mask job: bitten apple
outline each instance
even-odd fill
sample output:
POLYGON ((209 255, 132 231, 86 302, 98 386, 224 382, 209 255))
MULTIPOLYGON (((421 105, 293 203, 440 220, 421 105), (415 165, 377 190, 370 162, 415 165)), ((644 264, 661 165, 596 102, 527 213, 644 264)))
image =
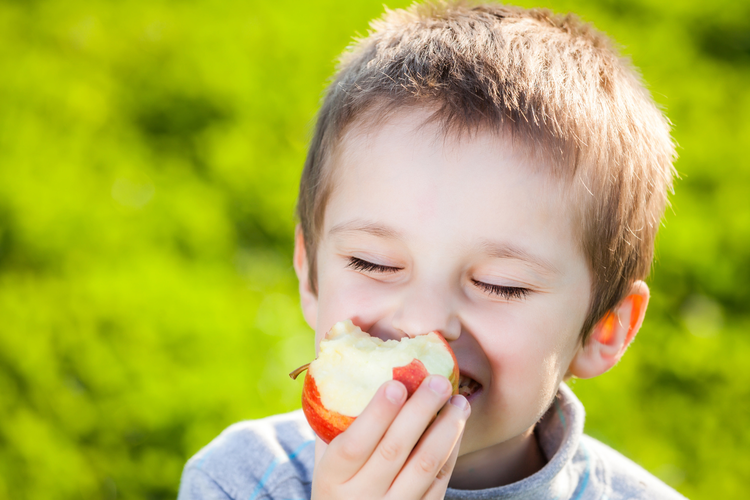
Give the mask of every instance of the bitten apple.
POLYGON ((389 380, 398 380, 406 386, 408 398, 416 391, 422 381, 430 374, 444 375, 451 382, 454 394, 458 393, 459 369, 454 353, 441 334, 434 332, 412 338, 385 341, 367 334, 348 320, 335 324, 321 342, 318 356, 313 362, 294 371, 289 375, 295 378, 303 369, 308 369, 304 382, 302 400, 302 408, 311 427, 322 440, 328 443, 347 428, 364 409, 382 384, 389 380))

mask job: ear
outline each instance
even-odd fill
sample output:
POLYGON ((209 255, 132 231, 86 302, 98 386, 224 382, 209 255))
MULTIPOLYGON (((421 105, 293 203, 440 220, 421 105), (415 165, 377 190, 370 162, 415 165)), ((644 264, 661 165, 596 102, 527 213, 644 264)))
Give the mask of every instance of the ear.
POLYGON ((294 267, 299 283, 299 290, 303 315, 307 323, 313 330, 316 328, 317 316, 317 295, 313 290, 309 278, 309 267, 304 238, 301 228, 298 224, 295 230, 295 244, 293 260, 294 267))
POLYGON ((585 345, 580 347, 569 368, 569 373, 579 378, 589 378, 597 376, 606 372, 618 362, 635 337, 644 319, 649 299, 649 289, 643 281, 636 281, 631 288, 630 293, 623 301, 605 315, 595 326, 585 345))

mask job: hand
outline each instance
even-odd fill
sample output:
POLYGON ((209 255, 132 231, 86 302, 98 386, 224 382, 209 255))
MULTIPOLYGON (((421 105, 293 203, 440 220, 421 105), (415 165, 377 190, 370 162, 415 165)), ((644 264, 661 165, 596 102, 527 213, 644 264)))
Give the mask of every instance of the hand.
POLYGON ((459 395, 450 397, 451 387, 447 379, 441 376, 431 376, 426 378, 411 398, 406 402, 406 389, 400 382, 390 381, 382 386, 367 407, 345 432, 336 437, 327 447, 319 439, 316 448, 316 464, 313 477, 312 496, 314 500, 388 499, 399 500, 424 499, 443 499, 458 453, 460 441, 471 408, 465 398, 459 395))

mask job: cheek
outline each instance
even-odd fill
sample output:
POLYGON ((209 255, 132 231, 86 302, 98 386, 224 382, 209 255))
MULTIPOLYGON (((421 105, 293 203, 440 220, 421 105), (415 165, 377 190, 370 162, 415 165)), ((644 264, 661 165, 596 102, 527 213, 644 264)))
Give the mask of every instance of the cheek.
POLYGON ((328 278, 319 283, 318 318, 318 323, 316 327, 316 336, 321 338, 336 322, 350 318, 356 325, 366 331, 370 331, 371 327, 387 313, 389 301, 389 295, 386 290, 387 285, 377 283, 370 279, 350 271, 342 267, 341 269, 328 269, 326 273, 320 275, 328 278))
MULTIPOLYGON (((499 402, 510 407, 542 405, 553 396, 559 382, 566 372, 580 325, 576 314, 572 316, 563 313, 569 307, 565 303, 548 304, 538 307, 528 307, 505 313, 501 319, 495 315, 489 324, 490 318, 485 318, 485 324, 503 325, 492 339, 484 339, 483 348, 493 367, 493 390, 499 397, 499 402)), ((528 411, 536 411, 530 407, 528 411)))

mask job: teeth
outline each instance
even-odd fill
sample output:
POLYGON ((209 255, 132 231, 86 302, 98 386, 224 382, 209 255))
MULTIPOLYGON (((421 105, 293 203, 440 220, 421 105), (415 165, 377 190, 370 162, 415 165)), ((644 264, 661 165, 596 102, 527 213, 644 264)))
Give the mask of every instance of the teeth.
POLYGON ((481 387, 481 384, 469 377, 460 374, 459 381, 459 394, 467 397, 473 393, 479 388, 481 387))

